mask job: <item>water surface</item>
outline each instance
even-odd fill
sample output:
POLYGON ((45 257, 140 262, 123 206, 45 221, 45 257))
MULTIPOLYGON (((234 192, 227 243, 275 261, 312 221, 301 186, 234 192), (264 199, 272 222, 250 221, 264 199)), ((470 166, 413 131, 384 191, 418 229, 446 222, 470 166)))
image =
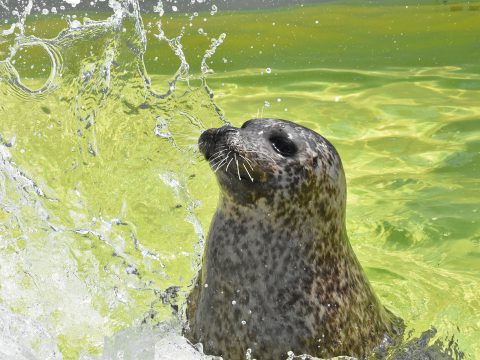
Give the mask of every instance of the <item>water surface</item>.
MULTIPOLYGON (((218 197, 214 176, 198 155, 195 142, 202 129, 223 124, 225 119, 238 126, 251 117, 279 117, 311 127, 332 141, 342 155, 348 183, 347 225, 352 244, 382 302, 404 319, 413 337, 435 326, 439 340, 453 337, 468 359, 480 357, 480 228, 479 224, 480 146, 480 26, 476 4, 399 4, 356 5, 333 3, 256 11, 214 11, 210 2, 199 13, 146 12, 146 4, 125 1, 109 12, 87 11, 89 15, 71 8, 45 15, 33 5, 23 24, 9 34, 15 15, 2 24, 0 76, 0 136, 0 349, 8 359, 36 358, 95 359, 129 343, 121 336, 104 341, 119 331, 171 319, 181 307, 197 268, 205 237, 218 197), (11 45, 18 51, 9 57, 11 45)), ((140 356, 140 346, 132 341, 130 357, 140 356)))

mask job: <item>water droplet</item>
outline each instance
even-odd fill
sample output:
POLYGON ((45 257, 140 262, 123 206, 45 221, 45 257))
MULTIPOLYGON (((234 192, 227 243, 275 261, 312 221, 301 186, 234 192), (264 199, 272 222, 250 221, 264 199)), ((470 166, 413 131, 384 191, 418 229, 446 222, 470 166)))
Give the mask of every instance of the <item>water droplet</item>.
POLYGON ((203 286, 206 288, 208 288, 208 284, 207 283, 203 286))
POLYGON ((73 20, 70 24, 70 28, 74 29, 77 28, 81 27, 81 25, 80 21, 76 20, 73 20))
POLYGON ((244 320, 242 320, 241 323, 242 325, 246 325, 246 321, 244 320))
POLYGON ((232 305, 236 305, 236 301, 234 300, 230 303, 232 303, 232 305))
POLYGON ((42 12, 43 15, 48 15, 49 14, 49 10, 47 9, 43 9, 42 12))
POLYGON ((271 68, 267 67, 269 68, 266 68, 266 73, 269 74, 271 73, 271 68))
POLYGON ((283 100, 281 98, 277 98, 277 102, 281 102, 283 100))
POLYGON ((172 6, 172 10, 173 12, 177 12, 178 10, 177 6, 172 6))
POLYGON ((340 96, 336 96, 335 98, 335 102, 339 102, 341 98, 340 96))
POLYGON ((264 107, 266 107, 266 108, 270 107, 271 103, 270 105, 270 102, 266 101, 264 101, 264 107))
POLYGON ((315 24, 319 24, 319 21, 317 20, 316 19, 315 24))

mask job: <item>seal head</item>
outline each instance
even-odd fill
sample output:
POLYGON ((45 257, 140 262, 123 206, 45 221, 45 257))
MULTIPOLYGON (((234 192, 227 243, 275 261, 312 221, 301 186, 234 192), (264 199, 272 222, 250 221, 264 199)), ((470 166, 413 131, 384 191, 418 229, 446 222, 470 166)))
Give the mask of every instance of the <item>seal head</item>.
POLYGON ((255 119, 247 121, 240 129, 229 126, 205 131, 199 139, 199 147, 216 174, 221 190, 220 200, 208 236, 202 267, 195 286, 188 300, 187 316, 189 327, 184 334, 193 342, 202 342, 206 354, 220 355, 227 360, 243 359, 248 350, 252 357, 264 360, 285 358, 289 351, 323 357, 346 355, 362 358, 367 356, 381 344, 389 341, 402 331, 395 324, 395 318, 385 310, 376 297, 349 243, 345 226, 346 182, 340 157, 331 143, 320 135, 309 129, 288 121, 273 119, 255 119))

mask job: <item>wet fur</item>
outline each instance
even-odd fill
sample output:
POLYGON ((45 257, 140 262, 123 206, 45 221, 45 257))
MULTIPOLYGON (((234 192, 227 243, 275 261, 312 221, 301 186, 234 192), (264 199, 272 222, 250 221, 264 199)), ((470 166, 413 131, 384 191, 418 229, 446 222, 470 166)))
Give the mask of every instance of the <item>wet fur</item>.
POLYGON ((184 333, 193 343, 202 342, 206 354, 221 355, 226 360, 243 360, 248 349, 252 350, 252 358, 278 360, 286 357, 288 351, 328 358, 339 355, 349 355, 364 359, 383 343, 389 342, 402 332, 394 316, 387 312, 377 299, 348 241, 345 224, 346 182, 340 158, 334 147, 324 138, 311 130, 288 121, 271 119, 256 119, 248 122, 240 129, 229 127, 209 130, 202 135, 199 142, 201 152, 206 156, 217 176, 221 190, 221 196, 209 233, 202 268, 195 287, 189 297, 187 313, 188 327, 184 333), (273 150, 270 140, 274 136, 286 136, 299 148, 294 156, 283 156, 273 150))

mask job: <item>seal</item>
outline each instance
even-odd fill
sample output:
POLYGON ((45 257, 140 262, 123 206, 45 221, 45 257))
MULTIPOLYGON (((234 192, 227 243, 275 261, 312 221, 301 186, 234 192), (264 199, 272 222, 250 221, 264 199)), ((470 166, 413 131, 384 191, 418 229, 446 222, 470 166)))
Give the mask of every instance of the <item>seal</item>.
POLYGON ((219 203, 210 228, 201 269, 187 303, 186 315, 188 322, 184 335, 193 343, 202 343, 206 354, 221 356, 226 360, 243 360, 247 353, 260 360, 275 360, 286 358, 288 352, 328 358, 343 355, 364 358, 396 339, 403 331, 396 317, 383 307, 374 293, 350 245, 345 227, 346 181, 340 157, 332 144, 314 131, 286 120, 270 119, 255 119, 245 122, 241 128, 226 126, 205 131, 199 138, 199 148, 216 174, 221 191, 219 203))

